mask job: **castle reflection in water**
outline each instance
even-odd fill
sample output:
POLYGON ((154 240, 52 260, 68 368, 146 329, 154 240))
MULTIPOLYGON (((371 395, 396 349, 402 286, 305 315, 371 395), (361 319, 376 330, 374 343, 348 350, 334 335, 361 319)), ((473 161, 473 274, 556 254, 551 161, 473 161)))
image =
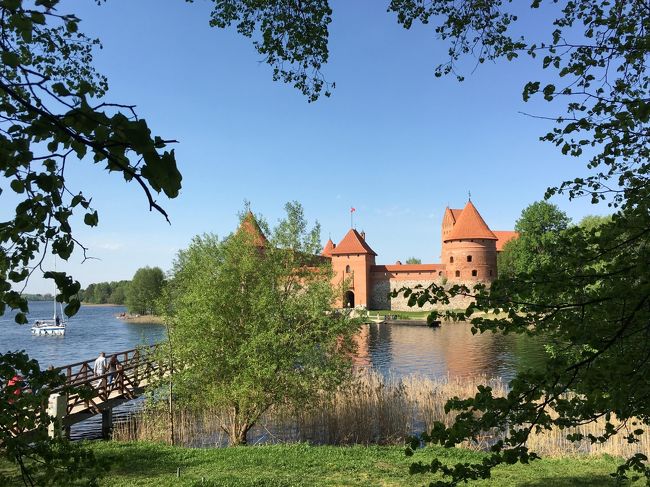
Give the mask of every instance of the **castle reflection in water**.
POLYGON ((356 338, 358 348, 355 364, 359 367, 372 368, 387 377, 398 378, 414 374, 432 378, 450 378, 479 376, 500 377, 506 380, 511 379, 519 368, 540 366, 544 355, 542 344, 538 342, 533 342, 527 337, 489 333, 472 335, 470 323, 445 323, 439 328, 415 325, 372 324, 363 326, 356 338))

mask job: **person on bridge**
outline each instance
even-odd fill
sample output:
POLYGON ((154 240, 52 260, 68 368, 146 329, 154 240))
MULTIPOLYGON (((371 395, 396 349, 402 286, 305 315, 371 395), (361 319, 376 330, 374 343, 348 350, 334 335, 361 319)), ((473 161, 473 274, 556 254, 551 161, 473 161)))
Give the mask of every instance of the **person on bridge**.
POLYGON ((108 380, 108 385, 112 384, 114 377, 114 375, 117 370, 118 360, 117 362, 117 357, 114 353, 110 359, 108 363, 108 373, 109 371, 108 380))
POLYGON ((96 360, 95 360, 93 368, 94 375, 97 377, 102 375, 106 372, 107 364, 107 363, 104 352, 101 352, 96 360))

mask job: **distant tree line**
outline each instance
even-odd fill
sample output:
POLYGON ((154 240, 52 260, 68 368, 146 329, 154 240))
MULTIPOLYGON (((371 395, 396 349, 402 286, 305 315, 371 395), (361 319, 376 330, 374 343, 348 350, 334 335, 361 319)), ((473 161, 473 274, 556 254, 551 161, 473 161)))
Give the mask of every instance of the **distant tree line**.
POLYGON ((52 301, 54 298, 52 294, 48 293, 44 294, 24 294, 23 297, 28 301, 52 301))
POLYGON ((81 302, 96 304, 107 304, 124 305, 126 302, 126 298, 131 281, 125 280, 117 281, 93 283, 86 288, 79 291, 78 296, 81 302))
POLYGON ((126 305, 130 313, 143 314, 155 314, 157 301, 161 295, 165 280, 164 272, 158 267, 145 267, 137 270, 132 280, 128 280, 94 283, 79 291, 78 296, 81 302, 92 304, 103 304, 126 305))

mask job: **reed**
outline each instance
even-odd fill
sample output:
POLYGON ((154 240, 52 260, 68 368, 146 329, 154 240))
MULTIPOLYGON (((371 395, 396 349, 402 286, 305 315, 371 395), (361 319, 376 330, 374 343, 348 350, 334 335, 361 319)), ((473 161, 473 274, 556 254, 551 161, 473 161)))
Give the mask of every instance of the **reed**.
MULTIPOLYGON (((452 424, 455 413, 445 413, 444 406, 447 400, 454 397, 468 397, 474 395, 479 385, 491 385, 494 395, 504 395, 508 388, 502 380, 484 377, 432 379, 420 376, 410 376, 402 379, 384 378, 378 373, 364 369, 357 372, 351 380, 332 394, 324 394, 315 399, 312 407, 299 409, 276 407, 266 413, 249 435, 249 443, 280 443, 301 441, 316 444, 347 445, 352 444, 402 444, 409 435, 430 429, 434 421, 440 421, 447 425, 452 424)), ((544 456, 563 456, 575 454, 609 454, 615 456, 628 456, 639 451, 650 455, 650 437, 643 435, 640 443, 630 444, 620 435, 603 444, 592 444, 588 441, 574 442, 567 440, 568 434, 577 432, 596 435, 603 434, 603 421, 574 428, 548 431, 531 435, 528 445, 530 449, 544 456)), ((227 439, 221 427, 225 415, 217 409, 192 410, 182 409, 175 412, 176 443, 187 446, 227 446, 227 439)), ((129 420, 115 425, 112 438, 119 441, 167 441, 167 411, 149 406, 129 420)), ((487 433, 479 441, 460 445, 472 449, 485 449, 496 439, 495 435, 487 433)))

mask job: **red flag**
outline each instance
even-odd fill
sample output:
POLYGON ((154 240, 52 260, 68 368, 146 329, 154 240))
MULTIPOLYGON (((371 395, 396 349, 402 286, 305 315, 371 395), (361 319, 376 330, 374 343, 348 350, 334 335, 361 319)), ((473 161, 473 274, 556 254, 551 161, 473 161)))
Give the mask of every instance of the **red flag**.
POLYGON ((356 208, 352 207, 351 207, 350 211, 351 213, 356 211, 356 208))

